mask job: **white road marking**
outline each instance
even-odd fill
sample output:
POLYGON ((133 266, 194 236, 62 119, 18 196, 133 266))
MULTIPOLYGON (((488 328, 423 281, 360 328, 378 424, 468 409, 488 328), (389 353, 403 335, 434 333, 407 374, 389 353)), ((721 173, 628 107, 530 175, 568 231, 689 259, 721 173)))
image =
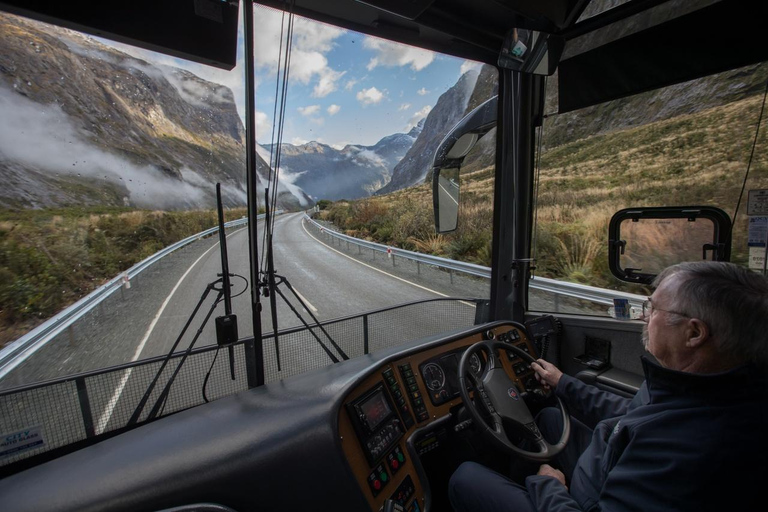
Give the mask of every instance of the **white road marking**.
MULTIPOLYGON (((450 296, 404 279, 367 264, 349 256, 331 247, 315 237, 308 231, 304 225, 304 221, 302 218, 302 227, 307 234, 316 241, 331 250, 359 264, 393 278, 442 297, 450 298, 450 296)), ((477 305, 463 301, 458 301, 461 303, 473 307, 477 305)))
POLYGON ((447 194, 450 199, 454 201, 457 205, 459 205, 458 201, 455 199, 453 197, 448 190, 444 188, 442 184, 439 184, 440 188, 447 194))
MULTIPOLYGON (((202 254, 187 270, 178 281, 159 309, 149 326, 135 352, 130 362, 135 362, 139 357, 162 314, 179 287, 186 277, 197 264, 201 260, 211 251, 219 245, 218 241, 202 254)), ((132 372, 132 368, 128 368, 125 373, 110 399, 104 412, 100 418, 95 430, 97 435, 103 432, 112 416, 115 407, 120 398, 126 384, 132 372)), ((227 238, 243 230, 240 229, 227 235, 227 238)))
POLYGON ((318 310, 300 293, 298 291, 295 287, 292 287, 294 292, 298 295, 300 299, 305 303, 314 314, 318 314, 318 310))

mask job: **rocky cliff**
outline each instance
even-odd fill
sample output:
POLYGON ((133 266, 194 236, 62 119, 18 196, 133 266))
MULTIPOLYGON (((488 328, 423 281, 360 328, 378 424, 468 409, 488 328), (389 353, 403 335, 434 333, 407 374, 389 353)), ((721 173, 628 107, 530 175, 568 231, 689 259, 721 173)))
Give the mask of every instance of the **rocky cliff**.
MULTIPOLYGON (((214 204, 214 184, 221 181, 227 206, 246 204, 244 133, 231 89, 202 79, 186 71, 143 61, 75 32, 0 13, 0 175, 5 185, 0 191, 0 206, 30 208, 103 204, 159 209, 211 208, 214 204)), ((280 202, 284 209, 310 203, 301 191, 284 189, 280 202)), ((261 182, 269 167, 263 160, 256 162, 261 182)))

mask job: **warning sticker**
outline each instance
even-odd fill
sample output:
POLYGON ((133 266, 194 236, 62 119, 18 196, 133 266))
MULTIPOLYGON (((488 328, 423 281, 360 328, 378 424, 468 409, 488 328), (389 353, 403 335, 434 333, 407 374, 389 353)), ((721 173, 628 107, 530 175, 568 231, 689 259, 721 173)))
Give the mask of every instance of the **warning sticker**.
POLYGON ((762 247, 750 247, 749 254, 749 268, 755 270, 760 270, 764 269, 765 261, 765 249, 762 247))
POLYGON ((761 216, 757 217, 749 217, 748 240, 748 247, 765 247, 768 236, 768 216, 761 216))
POLYGON ((747 215, 768 215, 768 189, 757 189, 753 190, 750 190, 748 194, 748 202, 747 215))
POLYGON ((45 447, 45 443, 41 426, 36 426, 7 434, 3 434, 0 438, 0 459, 8 456, 15 455, 28 450, 45 447))

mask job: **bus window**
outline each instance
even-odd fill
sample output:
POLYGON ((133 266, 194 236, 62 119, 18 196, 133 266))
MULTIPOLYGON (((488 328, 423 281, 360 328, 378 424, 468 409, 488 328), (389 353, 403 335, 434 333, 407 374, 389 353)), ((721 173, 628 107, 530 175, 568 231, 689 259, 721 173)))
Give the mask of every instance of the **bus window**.
MULTIPOLYGON (((642 295, 650 293, 649 287, 617 281, 610 273, 608 267, 608 224, 613 213, 625 208, 675 206, 709 206, 722 209, 734 221, 730 261, 742 265, 750 265, 749 225, 755 223, 755 216, 747 215, 747 192, 768 188, 765 129, 756 134, 768 72, 768 64, 759 64, 723 73, 560 115, 552 114, 544 120, 538 176, 535 247, 536 276, 642 295)), ((549 295, 532 289, 530 307, 535 310, 607 315, 609 309, 604 305, 549 295)), ((701 248, 686 247, 682 231, 678 254, 659 252, 653 267, 658 270, 685 254, 691 259, 701 259, 701 248)), ((645 231, 630 234, 642 238, 648 252, 662 244, 644 226, 634 226, 645 231)), ((555 94, 551 88, 548 92, 548 112, 556 111, 555 94)))

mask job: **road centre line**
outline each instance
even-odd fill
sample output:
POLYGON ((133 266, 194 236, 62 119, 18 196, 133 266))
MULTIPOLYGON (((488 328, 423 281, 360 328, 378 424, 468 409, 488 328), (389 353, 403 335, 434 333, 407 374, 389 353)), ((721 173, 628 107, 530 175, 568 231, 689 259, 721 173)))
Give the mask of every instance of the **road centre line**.
MULTIPOLYGON (((147 329, 130 362, 135 362, 139 357, 162 314, 179 287, 184 280, 194 267, 210 252, 219 245, 218 241, 202 254, 186 271, 181 277, 163 303, 147 329)), ((97 435, 103 433, 113 413, 115 407, 120 398, 126 384, 132 372, 133 368, 129 368, 124 375, 110 399, 104 412, 97 423, 95 431, 97 435)), ((246 229, 243 228, 228 234, 227 238, 246 229)))
MULTIPOLYGON (((329 246, 312 235, 305 227, 303 217, 301 223, 303 229, 309 236, 329 249, 351 260, 371 269, 393 278, 411 285, 442 297, 450 298, 450 296, 415 283, 389 273, 355 259, 329 246)), ((477 305, 463 301, 460 301, 461 303, 475 308, 477 305)))
POLYGON ((293 290, 304 303, 314 314, 317 314, 318 312, 317 308, 314 307, 296 288, 292 286, 293 290))

